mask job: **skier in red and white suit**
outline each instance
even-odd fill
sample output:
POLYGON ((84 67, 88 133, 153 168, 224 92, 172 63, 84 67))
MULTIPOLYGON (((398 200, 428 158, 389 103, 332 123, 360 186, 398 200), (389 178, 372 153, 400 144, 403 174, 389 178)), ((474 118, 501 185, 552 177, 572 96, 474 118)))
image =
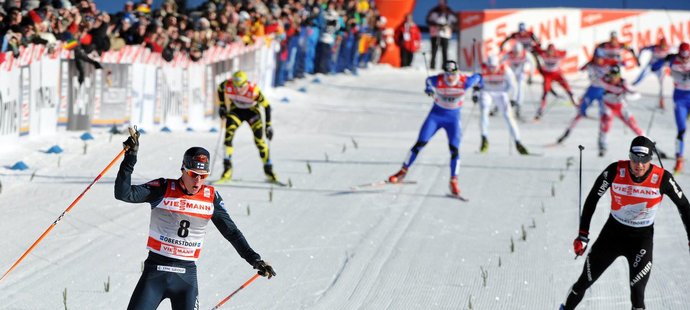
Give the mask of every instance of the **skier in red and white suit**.
POLYGON ((219 193, 211 186, 203 184, 210 173, 210 153, 202 147, 192 147, 184 153, 180 170, 182 175, 176 179, 159 178, 142 185, 131 185, 131 177, 136 163, 139 144, 139 133, 135 131, 123 144, 127 149, 116 178, 114 186, 114 195, 116 199, 131 203, 148 203, 151 210, 147 247, 148 256, 144 263, 142 273, 129 301, 128 310, 155 310, 164 299, 170 299, 171 309, 199 309, 198 297, 197 268, 196 264, 204 245, 204 239, 209 222, 214 224, 217 229, 231 244, 240 256, 257 270, 260 275, 270 278, 276 275, 272 266, 262 260, 260 255, 251 248, 244 236, 232 220, 219 193))
POLYGON ((635 60, 637 65, 639 66, 639 60, 635 52, 628 44, 620 42, 616 32, 612 31, 610 34, 610 39, 597 45, 594 51, 598 50, 602 51, 606 58, 613 59, 617 61, 619 65, 624 65, 623 56, 624 52, 627 51, 631 53, 635 60))
POLYGON ((610 129, 614 116, 619 118, 631 129, 638 135, 643 136, 645 135, 644 131, 639 127, 634 117, 627 108, 625 97, 629 94, 635 94, 626 83, 621 76, 620 67, 615 65, 610 68, 608 73, 601 79, 601 86, 605 89, 603 109, 600 114, 600 126, 598 146, 599 146, 599 156, 604 156, 607 148, 607 134, 610 129))
POLYGON ((543 92, 540 106, 538 109, 534 119, 537 120, 541 119, 546 105, 546 97, 549 92, 551 92, 552 82, 556 81, 565 89, 572 104, 575 105, 575 102, 571 88, 563 76, 560 65, 566 55, 566 51, 562 50, 557 50, 553 44, 549 44, 545 50, 538 46, 535 51, 535 54, 538 55, 537 62, 538 68, 543 77, 543 92))

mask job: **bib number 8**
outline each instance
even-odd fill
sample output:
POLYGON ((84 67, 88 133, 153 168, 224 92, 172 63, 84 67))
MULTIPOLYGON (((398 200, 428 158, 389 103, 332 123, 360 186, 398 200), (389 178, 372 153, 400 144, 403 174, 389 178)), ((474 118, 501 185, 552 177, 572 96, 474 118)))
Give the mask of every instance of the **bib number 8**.
POLYGON ((188 227, 189 229, 190 223, 190 222, 186 220, 182 220, 181 222, 180 220, 180 227, 177 232, 178 236, 184 238, 188 236, 189 232, 188 227))

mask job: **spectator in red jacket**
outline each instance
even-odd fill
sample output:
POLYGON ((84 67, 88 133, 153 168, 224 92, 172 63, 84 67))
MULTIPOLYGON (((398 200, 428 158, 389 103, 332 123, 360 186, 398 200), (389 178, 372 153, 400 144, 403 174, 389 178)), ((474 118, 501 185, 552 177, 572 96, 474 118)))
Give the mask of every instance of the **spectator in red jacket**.
POLYGON ((415 51, 416 53, 421 47, 421 33, 417 25, 414 23, 412 14, 408 14, 404 23, 400 25, 396 31, 396 43, 400 46, 401 56, 401 67, 409 67, 412 62, 415 51))

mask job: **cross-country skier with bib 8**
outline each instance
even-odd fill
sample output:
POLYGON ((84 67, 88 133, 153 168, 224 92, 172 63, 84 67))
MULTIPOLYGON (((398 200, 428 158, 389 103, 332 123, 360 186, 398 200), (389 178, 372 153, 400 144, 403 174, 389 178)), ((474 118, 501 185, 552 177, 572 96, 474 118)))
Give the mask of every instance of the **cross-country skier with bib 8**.
POLYGON ((243 122, 247 122, 251 128, 254 137, 254 141, 264 165, 264 172, 269 182, 278 182, 277 176, 274 172, 269 153, 269 146, 264 139, 264 125, 261 114, 260 107, 264 109, 266 139, 271 140, 273 136, 273 128, 271 122, 271 108, 269 102, 255 83, 248 81, 246 73, 242 71, 237 71, 233 75, 231 80, 227 80, 219 84, 217 91, 219 103, 219 116, 226 119, 226 130, 224 143, 226 147, 225 157, 223 161, 224 170, 219 183, 227 182, 232 179, 232 156, 234 152, 233 139, 236 131, 243 122))
POLYGON ((590 222, 600 198, 610 187, 611 201, 610 214, 596 241, 587 256, 582 273, 569 292, 566 302, 560 306, 560 310, 572 310, 580 303, 586 291, 619 256, 623 256, 628 260, 630 295, 633 310, 645 310, 644 296, 645 290, 652 268, 654 220, 662 200, 662 195, 667 195, 677 207, 684 225, 688 239, 690 241, 690 204, 670 172, 651 163, 653 153, 655 149, 654 143, 646 137, 638 136, 632 140, 629 152, 629 160, 622 160, 611 164, 599 175, 585 201, 580 220, 578 235, 573 244, 575 254, 579 256, 585 253, 589 239, 590 222))
MULTIPOLYGON (((460 124, 460 111, 466 90, 476 85, 480 80, 481 76, 477 73, 469 77, 460 73, 456 62, 448 59, 443 66, 444 73, 433 76, 427 77, 425 92, 428 96, 433 97, 434 104, 420 130, 417 141, 409 152, 400 170, 387 180, 391 183, 397 183, 403 180, 409 168, 414 162, 418 154, 438 130, 442 128, 446 131, 449 143, 450 155, 450 188, 453 195, 460 196, 460 190, 457 177, 460 159, 459 150, 462 134, 460 124)), ((473 101, 478 101, 475 94, 473 101)))
POLYGON ((114 187, 115 199, 132 203, 150 203, 151 213, 147 247, 149 251, 142 274, 132 295, 127 310, 155 310, 163 299, 169 298, 173 309, 178 310, 199 309, 196 261, 199 257, 203 247, 207 225, 210 220, 222 235, 231 243, 240 256, 256 269, 260 275, 270 278, 276 275, 272 267, 263 261, 260 256, 250 246, 227 212, 220 194, 211 186, 203 184, 210 173, 210 153, 202 147, 193 147, 185 151, 182 162, 180 179, 157 179, 141 185, 131 185, 131 175, 137 160, 138 143, 138 132, 127 139, 124 144, 128 149, 118 172, 114 187))

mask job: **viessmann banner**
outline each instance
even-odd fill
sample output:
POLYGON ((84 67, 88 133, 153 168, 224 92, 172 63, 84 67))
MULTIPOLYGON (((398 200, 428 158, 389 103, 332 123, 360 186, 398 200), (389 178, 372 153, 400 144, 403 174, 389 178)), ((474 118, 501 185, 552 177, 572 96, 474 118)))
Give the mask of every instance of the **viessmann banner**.
MULTIPOLYGON (((615 10, 554 8, 550 9, 501 10, 469 11, 459 13, 460 42, 457 53, 457 58, 463 70, 472 70, 476 60, 484 61, 488 55, 500 53, 500 44, 507 36, 516 31, 520 22, 524 22, 528 29, 535 34, 543 46, 551 42, 559 49, 567 50, 567 57, 562 66, 563 71, 569 73, 576 72, 578 67, 590 59, 594 48, 597 44, 608 40, 611 32, 615 30, 620 41, 628 44, 636 51, 645 46, 655 44, 664 36, 672 46, 672 52, 676 49, 679 43, 685 41, 690 42, 690 11, 644 10, 615 10), (473 38, 475 49, 473 53, 473 38)), ((631 54, 624 57, 627 67, 635 65, 631 54)), ((506 44, 504 52, 510 49, 511 44, 506 44)))

